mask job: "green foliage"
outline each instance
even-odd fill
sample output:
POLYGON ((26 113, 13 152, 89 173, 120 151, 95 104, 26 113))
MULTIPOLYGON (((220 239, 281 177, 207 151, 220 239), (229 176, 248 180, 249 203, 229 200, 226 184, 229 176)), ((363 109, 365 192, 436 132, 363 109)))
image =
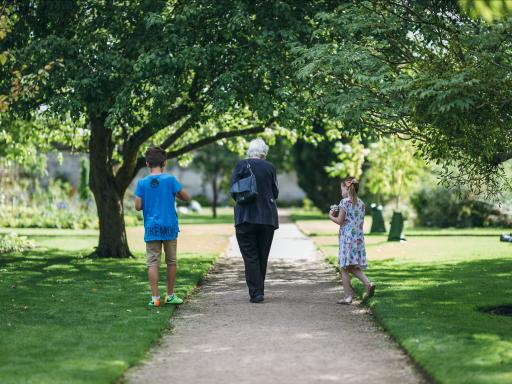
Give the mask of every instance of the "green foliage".
POLYGON ((79 188, 78 188, 80 200, 84 202, 84 201, 88 200, 91 196, 91 195, 88 184, 89 178, 88 174, 89 170, 88 162, 86 158, 82 158, 80 162, 80 171, 79 188))
POLYGON ((70 209, 66 202, 59 206, 46 204, 42 207, 18 207, 12 210, 7 210, 6 214, 0 214, 0 226, 14 228, 50 228, 73 229, 77 229, 98 228, 97 215, 92 212, 85 212, 77 207, 74 209, 70 209))
MULTIPOLYGON (((279 122, 283 126, 290 126, 298 112, 290 105, 284 105, 283 100, 289 98, 286 88, 287 75, 292 70, 285 64, 290 45, 310 30, 309 24, 303 22, 305 17, 312 14, 315 8, 309 1, 294 6, 284 3, 250 2, 213 3, 200 0, 172 3, 165 1, 133 1, 128 4, 107 3, 86 0, 78 2, 67 1, 58 3, 39 1, 13 5, 20 18, 4 44, 19 58, 8 66, 10 71, 19 71, 23 80, 30 79, 37 83, 37 92, 22 95, 14 107, 18 113, 30 112, 44 104, 48 115, 66 116, 69 112, 74 119, 84 116, 88 121, 94 116, 102 118, 111 131, 115 159, 126 159, 120 148, 123 144, 131 151, 152 138, 171 152, 188 153, 187 145, 233 129, 229 128, 271 126, 271 122, 279 122), (49 69, 42 78, 35 78, 40 68, 49 69), (224 124, 211 124, 212 120, 224 119, 224 124), (179 129, 186 120, 189 127, 179 129)), ((88 124, 81 127, 88 131, 88 124)))
POLYGON ((6 235, 0 235, 0 254, 4 253, 17 252, 22 252, 31 249, 35 248, 35 244, 33 241, 29 240, 24 236, 18 236, 14 231, 6 235))
POLYGON ((0 204, 0 227, 21 228, 67 228, 76 229, 98 228, 97 216, 93 207, 82 207, 73 198, 74 190, 69 183, 50 179, 46 188, 42 188, 37 180, 33 183, 27 181, 18 180, 18 186, 11 190, 4 190, 0 204), (34 189, 30 194, 22 190, 23 186, 34 189))
POLYGON ((211 206, 212 202, 211 201, 206 195, 202 194, 198 194, 193 196, 192 195, 191 199, 196 201, 203 207, 207 207, 211 206))
POLYGON ((195 153, 193 164, 201 173, 203 179, 203 183, 211 189, 212 195, 212 199, 211 203, 213 216, 216 217, 217 213, 216 211, 219 200, 219 195, 221 191, 225 194, 229 196, 229 178, 234 167, 239 158, 238 155, 230 151, 227 147, 220 144, 215 144, 204 147, 195 153))
POLYGON ((192 164, 195 167, 201 171, 204 178, 205 183, 211 182, 212 178, 219 178, 225 180, 230 174, 239 158, 239 155, 230 151, 225 145, 219 144, 213 144, 205 147, 195 153, 192 164))
MULTIPOLYGON (((21 83, 33 85, 30 92, 21 92, 10 108, 18 116, 26 117, 35 111, 59 120, 69 117, 75 121, 83 121, 79 128, 88 145, 90 160, 90 186, 97 203, 100 228, 103 232, 95 254, 104 257, 125 257, 130 254, 123 235, 123 218, 120 208, 124 193, 137 173, 144 165, 143 150, 151 142, 167 150, 169 158, 189 157, 192 151, 222 139, 265 133, 268 129, 280 133, 288 129, 307 131, 301 111, 310 111, 304 105, 308 94, 294 91, 293 70, 289 65, 291 47, 299 41, 307 40, 312 30, 308 21, 319 5, 315 1, 295 2, 242 1, 216 2, 201 0, 170 2, 165 0, 118 2, 103 2, 92 0, 50 2, 39 0, 13 3, 13 10, 20 18, 0 47, 9 49, 17 59, 4 65, 0 74, 0 91, 11 86, 11 74, 17 73, 21 83), (114 244, 107 244, 107 229, 111 239, 121 239, 114 244)), ((53 142, 60 143, 66 136, 62 135, 53 142)))
POLYGON ((302 208, 306 211, 312 211, 316 208, 315 207, 312 201, 306 196, 304 198, 302 202, 302 208))
POLYGON ((457 2, 383 1, 346 1, 332 11, 318 13, 313 21, 316 29, 312 46, 296 48, 295 68, 305 87, 311 92, 315 107, 342 121, 344 130, 369 136, 375 133, 390 134, 413 140, 414 144, 426 159, 444 166, 442 179, 467 188, 472 192, 494 194, 504 187, 503 162, 512 157, 512 142, 505 139, 510 136, 512 81, 509 75, 512 64, 512 41, 509 37, 512 26, 512 19, 508 18, 492 24, 470 18, 460 13, 457 2), (459 173, 452 172, 455 165, 459 173))
MULTIPOLYGON (((0 43, 4 40, 10 32, 13 26, 17 20, 17 15, 13 12, 12 7, 8 6, 8 4, 4 4, 0 10, 0 43)), ((0 113, 6 112, 8 108, 12 98, 14 89, 11 88, 9 91, 3 92, 0 93, 0 113)), ((6 65, 7 61, 12 59, 12 55, 10 51, 6 50, 0 49, 0 68, 6 65)))
POLYGON ((425 188, 418 191, 411 196, 410 200, 417 214, 417 224, 421 226, 432 227, 481 227, 485 226, 504 227, 512 225, 512 213, 507 211, 506 209, 490 202, 479 200, 469 196, 461 198, 453 191, 445 188, 439 187, 437 188, 425 188))
POLYGON ((416 182, 421 175, 425 168, 424 162, 418 158, 414 147, 410 142, 401 140, 395 137, 385 137, 375 143, 369 145, 367 158, 370 165, 364 176, 364 185, 371 193, 380 196, 383 200, 396 199, 397 210, 401 196, 408 196, 412 189, 416 187, 416 182))
POLYGON ((346 144, 342 141, 336 142, 333 149, 333 152, 337 157, 336 161, 330 165, 326 167, 326 170, 329 175, 333 177, 344 178, 348 176, 352 176, 358 179, 361 177, 363 170, 363 166, 365 159, 365 155, 366 151, 364 146, 361 142, 361 138, 358 136, 353 136, 346 144))
MULTIPOLYGON (((328 167, 338 160, 337 156, 333 151, 334 142, 326 140, 311 143, 304 140, 298 140, 295 144, 293 148, 295 169, 297 173, 298 181, 299 186, 303 189, 307 196, 317 208, 324 212, 328 212, 330 205, 337 203, 340 199, 340 180, 331 176, 327 171, 328 167)), ((318 125, 315 132, 320 135, 325 134, 325 128, 318 125)))
POLYGON ((268 153, 267 160, 274 164, 278 173, 285 172, 290 172, 294 171, 294 167, 293 146, 295 145, 298 135, 291 134, 287 136, 281 135, 277 135, 269 140, 266 141, 270 148, 268 153))
POLYGON ((502 19, 512 15, 512 2, 509 0, 458 0, 460 5, 462 9, 474 18, 482 18, 488 22, 492 23, 496 20, 502 19))

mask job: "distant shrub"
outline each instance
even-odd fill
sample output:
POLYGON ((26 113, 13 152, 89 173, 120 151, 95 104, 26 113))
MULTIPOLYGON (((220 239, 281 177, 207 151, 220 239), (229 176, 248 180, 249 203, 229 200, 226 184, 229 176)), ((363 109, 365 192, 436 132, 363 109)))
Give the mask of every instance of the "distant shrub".
POLYGON ((80 200, 85 202, 86 201, 91 197, 91 193, 88 184, 89 174, 89 170, 88 159, 84 157, 84 158, 81 159, 80 164, 80 171, 79 188, 78 188, 80 200))
MULTIPOLYGON (((297 171, 298 183, 314 206, 323 212, 327 212, 332 204, 336 202, 340 194, 340 182, 339 178, 331 177, 326 170, 326 167, 331 166, 333 162, 337 162, 338 156, 333 152, 334 143, 328 140, 321 141, 315 145, 299 139, 293 147, 294 162, 294 166, 297 171)), ((322 127, 317 125, 316 129, 318 134, 324 134, 326 130, 322 127)))
POLYGON ((35 248, 34 242, 30 240, 23 236, 18 236, 16 233, 12 232, 6 235, 0 236, 0 254, 4 253, 15 252, 21 252, 30 249, 35 248))
POLYGON ((504 209, 492 203, 475 199, 471 197, 459 198, 454 192, 441 187, 432 189, 422 189, 412 195, 410 199, 411 203, 417 214, 416 225, 431 227, 466 227, 505 226, 512 226, 512 215, 504 209))
POLYGON ((310 211, 314 209, 315 209, 314 203, 307 197, 304 197, 302 201, 301 207, 302 206, 304 210, 310 211))
POLYGON ((98 221, 96 211, 93 204, 80 204, 76 197, 71 193, 73 190, 70 184, 59 180, 50 180, 47 187, 43 188, 36 182, 32 193, 19 194, 10 196, 0 208, 0 227, 43 228, 82 229, 94 228, 98 228, 98 221))
POLYGON ((206 195, 202 194, 197 194, 192 197, 192 200, 194 200, 198 202, 202 207, 208 207, 212 205, 211 201, 206 195))
POLYGON ((97 215, 91 212, 75 209, 65 202, 62 202, 53 207, 23 206, 17 206, 13 209, 0 213, 0 227, 39 228, 79 229, 98 228, 97 215))

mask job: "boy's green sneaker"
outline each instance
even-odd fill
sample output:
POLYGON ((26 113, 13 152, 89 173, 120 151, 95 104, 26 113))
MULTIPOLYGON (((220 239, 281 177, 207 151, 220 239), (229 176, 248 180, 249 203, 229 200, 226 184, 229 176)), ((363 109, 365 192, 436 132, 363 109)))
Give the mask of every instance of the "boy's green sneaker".
POLYGON ((183 303, 183 300, 180 298, 175 294, 171 295, 167 295, 165 300, 165 304, 174 304, 178 305, 183 303))
POLYGON ((148 304, 149 307, 160 307, 160 301, 161 300, 152 298, 150 302, 148 304))

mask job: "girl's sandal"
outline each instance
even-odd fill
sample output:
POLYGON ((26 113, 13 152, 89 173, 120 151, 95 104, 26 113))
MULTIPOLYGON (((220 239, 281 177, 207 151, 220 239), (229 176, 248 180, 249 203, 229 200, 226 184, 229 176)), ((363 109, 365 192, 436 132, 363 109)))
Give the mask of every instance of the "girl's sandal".
POLYGON ((368 286, 367 292, 366 299, 368 299, 374 296, 376 287, 376 285, 372 283, 368 286))
POLYGON ((346 299, 344 298, 337 301, 337 304, 346 305, 351 305, 352 301, 352 300, 351 296, 349 299, 346 299))

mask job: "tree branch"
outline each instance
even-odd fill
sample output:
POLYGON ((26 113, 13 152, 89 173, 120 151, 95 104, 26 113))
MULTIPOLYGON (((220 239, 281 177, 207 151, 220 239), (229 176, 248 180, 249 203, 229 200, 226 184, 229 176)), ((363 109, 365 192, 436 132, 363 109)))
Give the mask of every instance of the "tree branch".
POLYGON ((132 135, 126 142, 124 147, 123 154, 125 156, 129 155, 132 151, 137 151, 142 144, 152 136, 166 127, 180 120, 192 111, 191 106, 180 104, 164 116, 157 120, 153 119, 146 124, 132 135))
POLYGON ((185 120, 181 126, 161 143, 160 146, 162 149, 166 149, 174 143, 194 125, 198 120, 198 116, 197 115, 195 116, 191 116, 185 120))
MULTIPOLYGON (((141 164, 137 156, 140 146, 144 144, 149 138, 168 126, 178 121, 193 111, 191 106, 180 104, 168 113, 158 119, 153 119, 137 131, 128 139, 123 147, 123 154, 122 152, 123 161, 121 166, 115 176, 117 189, 121 195, 126 189, 139 169, 143 167, 145 163, 141 164)), ((175 132, 176 137, 180 137, 188 128, 184 128, 183 125, 175 132)))
MULTIPOLYGON (((196 123, 198 119, 194 116, 190 116, 178 129, 163 141, 160 145, 161 149, 166 149, 174 143, 184 134, 196 123)), ((145 158, 140 156, 137 160, 132 172, 132 179, 135 177, 139 170, 143 168, 146 164, 145 158)))
POLYGON ((495 165, 499 165, 511 159, 512 159, 512 152, 497 152, 492 158, 492 164, 495 165))
POLYGON ((266 126, 260 126, 262 127, 257 127, 240 130, 232 131, 220 132, 213 136, 202 139, 194 143, 192 143, 181 148, 167 153, 167 159, 175 158, 191 151, 202 147, 215 142, 222 139, 243 136, 260 133, 266 129, 266 126))

